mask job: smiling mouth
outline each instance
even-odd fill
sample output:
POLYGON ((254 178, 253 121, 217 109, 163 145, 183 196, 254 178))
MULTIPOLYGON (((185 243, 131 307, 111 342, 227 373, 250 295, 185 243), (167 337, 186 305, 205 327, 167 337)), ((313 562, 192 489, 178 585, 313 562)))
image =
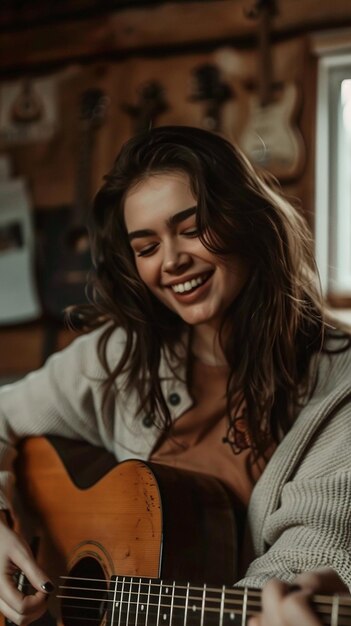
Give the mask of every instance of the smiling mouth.
POLYGON ((190 293, 196 290, 200 286, 207 282, 213 272, 209 272, 207 273, 182 283, 178 283, 171 286, 172 291, 177 294, 190 293))

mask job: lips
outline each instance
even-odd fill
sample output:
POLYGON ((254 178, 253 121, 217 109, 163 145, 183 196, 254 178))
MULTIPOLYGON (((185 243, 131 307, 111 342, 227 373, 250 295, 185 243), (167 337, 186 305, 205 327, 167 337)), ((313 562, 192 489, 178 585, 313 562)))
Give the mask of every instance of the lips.
POLYGON ((213 270, 208 272, 204 273, 173 284, 168 286, 172 291, 172 292, 177 298, 184 299, 188 296, 202 292, 204 287, 213 273, 213 270))

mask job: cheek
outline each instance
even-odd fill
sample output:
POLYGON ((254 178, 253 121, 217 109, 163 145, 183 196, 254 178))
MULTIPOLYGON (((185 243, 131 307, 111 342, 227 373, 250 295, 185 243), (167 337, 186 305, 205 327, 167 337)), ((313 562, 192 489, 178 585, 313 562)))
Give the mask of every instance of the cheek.
POLYGON ((153 263, 150 260, 146 263, 144 259, 140 260, 136 259, 136 268, 138 272, 140 278, 149 288, 155 287, 156 281, 156 277, 157 273, 153 263))
POLYGON ((236 261, 233 265, 233 269, 229 270, 228 268, 223 271, 222 277, 225 289, 228 293, 232 292, 234 296, 240 291, 246 283, 248 279, 249 275, 249 270, 246 264, 240 261, 236 261))

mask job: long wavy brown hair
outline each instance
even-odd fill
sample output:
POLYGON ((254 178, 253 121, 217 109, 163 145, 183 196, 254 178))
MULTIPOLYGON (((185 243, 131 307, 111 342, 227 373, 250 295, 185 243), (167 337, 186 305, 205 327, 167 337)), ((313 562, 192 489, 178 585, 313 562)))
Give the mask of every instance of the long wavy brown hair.
MULTIPOLYGON (((244 288, 226 312, 223 322, 222 345, 230 370, 227 387, 228 441, 236 453, 248 445, 239 428, 239 408, 244 403, 250 444, 257 455, 263 454, 273 440, 277 442, 292 424, 304 398, 312 394, 316 379, 316 371, 311 375, 310 365, 312 355, 326 349, 326 338, 332 330, 325 322, 310 234, 303 216, 282 195, 276 185, 257 173, 237 148, 221 137, 201 129, 182 126, 170 126, 151 129, 131 139, 123 146, 94 201, 90 218, 91 242, 95 268, 92 277, 92 306, 79 314, 89 328, 110 320, 102 334, 98 348, 100 359, 106 370, 105 399, 111 390, 117 377, 124 370, 130 388, 137 386, 141 407, 149 413, 160 428, 166 430, 171 424, 170 413, 160 385, 159 370, 161 355, 164 351, 175 356, 185 329, 183 320, 154 297, 139 277, 124 222, 124 202, 127 192, 141 180, 153 174, 178 171, 188 175, 192 192, 197 199, 197 225, 201 241, 210 251, 219 256, 239 255, 249 264, 250 276, 244 288), (111 366, 107 359, 107 345, 116 327, 122 327, 126 334, 125 348, 119 362, 111 366)), ((187 372, 191 367, 191 349, 187 353, 187 372)))

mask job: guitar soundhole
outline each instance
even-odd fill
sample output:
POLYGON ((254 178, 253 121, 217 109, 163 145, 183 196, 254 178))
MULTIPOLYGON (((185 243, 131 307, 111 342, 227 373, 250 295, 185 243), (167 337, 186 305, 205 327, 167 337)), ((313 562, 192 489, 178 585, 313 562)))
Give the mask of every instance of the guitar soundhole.
POLYGON ((77 626, 89 624, 89 626, 99 626, 104 618, 107 606, 107 598, 108 584, 105 577, 105 573, 99 562, 94 557, 84 557, 72 568, 63 584, 62 591, 62 604, 61 608, 62 620, 64 626, 77 626))

